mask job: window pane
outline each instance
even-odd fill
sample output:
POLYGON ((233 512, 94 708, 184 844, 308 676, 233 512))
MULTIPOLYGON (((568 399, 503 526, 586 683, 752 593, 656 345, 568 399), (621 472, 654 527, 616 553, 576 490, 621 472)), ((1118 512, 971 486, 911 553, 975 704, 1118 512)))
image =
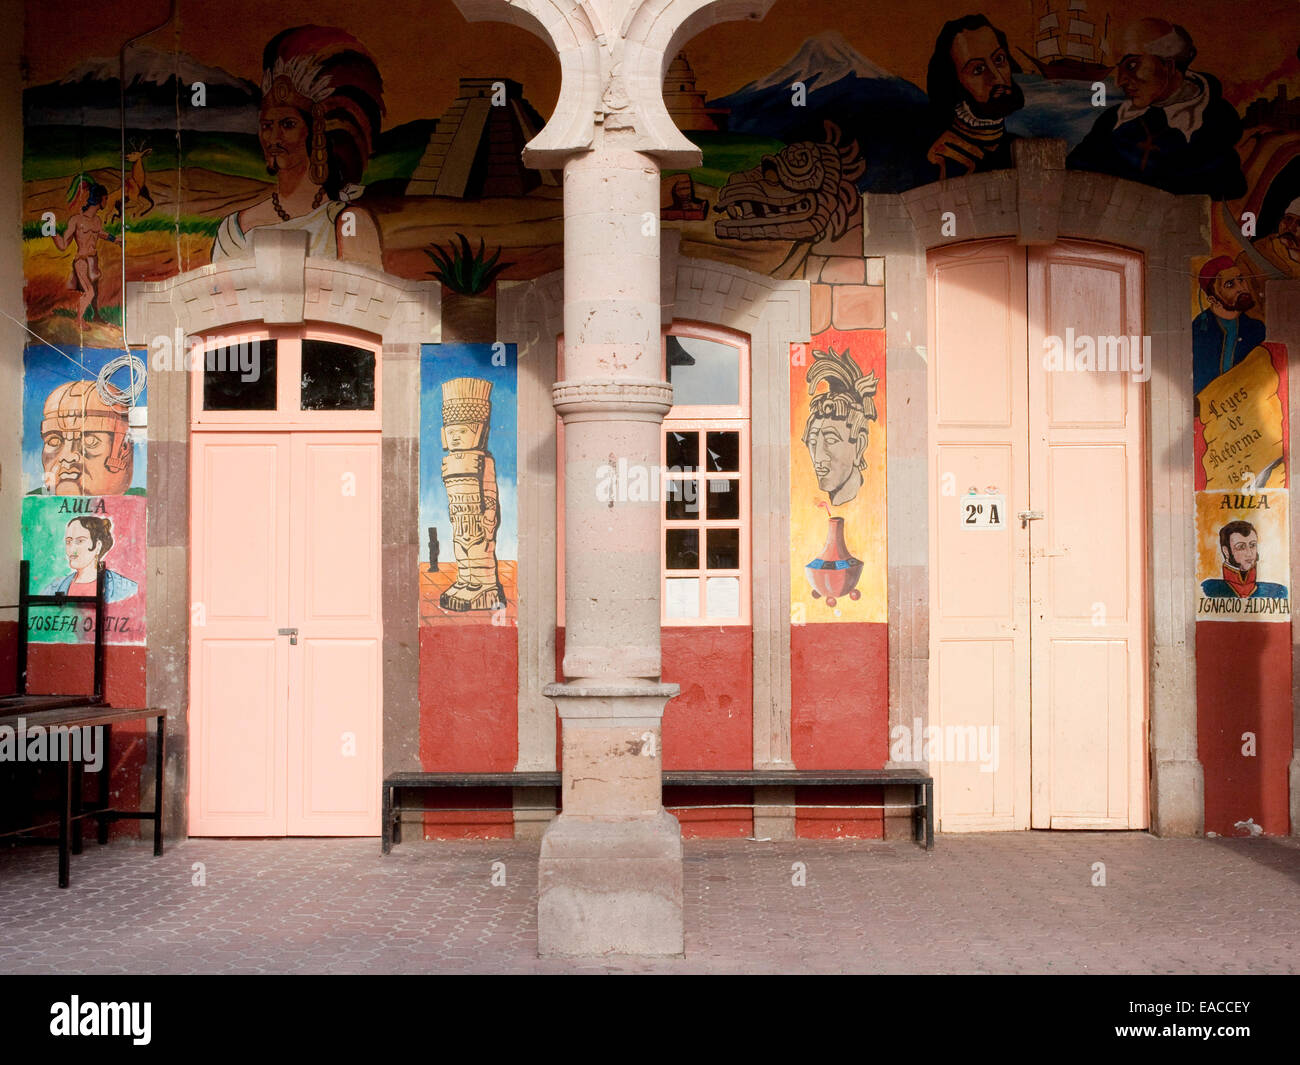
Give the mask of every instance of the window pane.
POLYGON ((706 517, 711 520, 739 519, 740 503, 739 481, 735 480, 709 479, 706 500, 706 517))
POLYGON ((707 579, 706 592, 707 616, 711 618, 738 618, 740 614, 740 579, 735 577, 711 577, 707 579))
POLYGON ((709 433, 706 442, 706 453, 704 457, 704 468, 711 472, 740 473, 740 434, 734 431, 709 433))
POLYGON ((668 380, 673 386, 673 405, 739 405, 739 381, 740 353, 738 348, 717 342, 686 337, 668 336, 667 341, 667 364, 668 380))
POLYGON ((374 351, 350 345, 322 340, 302 340, 301 410, 374 410, 375 360, 374 351))
POLYGON ((707 569, 740 569, 740 529, 707 529, 707 569))
POLYGON ((699 578, 670 578, 666 582, 665 611, 667 618, 694 618, 699 616, 699 578))
POLYGON ((672 430, 666 430, 666 464, 669 470, 689 471, 695 469, 698 463, 699 451, 699 434, 695 432, 683 432, 672 430))
POLYGON ((242 343, 209 349, 204 354, 203 381, 203 408, 210 411, 274 411, 277 405, 276 372, 277 341, 272 339, 253 339, 242 343))
POLYGON ((665 481, 665 517, 669 520, 692 520, 699 517, 698 481, 694 479, 674 479, 665 481))
POLYGON ((668 569, 699 569, 699 537, 697 529, 669 529, 665 531, 666 545, 666 565, 668 569))

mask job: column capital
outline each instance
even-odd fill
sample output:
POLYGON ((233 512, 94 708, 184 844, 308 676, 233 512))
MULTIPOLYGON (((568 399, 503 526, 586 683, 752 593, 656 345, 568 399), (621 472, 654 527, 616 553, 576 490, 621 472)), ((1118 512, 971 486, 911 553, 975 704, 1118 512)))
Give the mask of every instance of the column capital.
POLYGON ((677 129, 663 102, 662 87, 667 65, 684 44, 710 25, 743 18, 761 19, 775 0, 452 0, 467 21, 504 21, 528 30, 550 45, 560 59, 562 78, 560 95, 549 123, 522 150, 525 164, 535 168, 560 169, 572 155, 595 149, 603 143, 652 156, 664 167, 694 167, 702 161, 699 149, 677 129))
POLYGON ((602 378, 559 381, 552 386, 553 405, 564 421, 611 419, 661 422, 672 406, 673 388, 668 382, 627 378, 602 378))

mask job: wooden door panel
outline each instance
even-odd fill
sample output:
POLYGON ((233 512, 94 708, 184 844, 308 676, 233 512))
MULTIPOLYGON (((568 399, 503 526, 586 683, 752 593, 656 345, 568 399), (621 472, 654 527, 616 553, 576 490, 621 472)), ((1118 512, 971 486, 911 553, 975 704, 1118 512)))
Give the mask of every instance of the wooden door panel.
POLYGON ((381 682, 380 549, 381 474, 379 434, 301 434, 294 434, 293 521, 291 536, 296 564, 291 567, 290 593, 292 624, 300 631, 288 709, 291 757, 289 763, 289 833, 317 835, 377 835, 379 831, 381 682))
POLYGON ((1028 537, 1013 517, 1028 504, 1026 389, 1025 261, 1023 249, 1005 241, 946 248, 929 259, 929 291, 932 332, 929 402, 931 453, 929 493, 930 527, 931 725, 937 727, 945 751, 929 760, 935 776, 938 817, 943 832, 1027 828, 1029 815, 1029 636, 1028 537), (962 499, 970 489, 1006 495, 1005 527, 996 531, 974 531, 963 523, 962 499), (997 752, 996 771, 971 755, 969 737, 997 752), (947 741, 961 757, 948 760, 947 741), (963 738, 966 751, 955 750, 963 738))
POLYGON ((1145 770, 1146 678, 1143 392, 1126 349, 1142 344, 1141 257, 1131 252, 1063 241, 1052 247, 1031 249, 1028 259, 1030 484, 1033 507, 1045 516, 1032 523, 1030 549, 1032 609, 1032 823, 1035 827, 1140 828, 1147 825, 1145 770), (1044 358, 1055 339, 1083 352, 1112 347, 1111 338, 1125 337, 1125 361, 1050 365, 1044 358))
POLYGON ((1117 821, 1127 821, 1128 767, 1131 746, 1127 728, 1129 655, 1127 643, 1120 641, 1055 639, 1045 653, 1051 658, 1050 772, 1053 803, 1050 812, 1050 828, 1112 828, 1117 821))
MULTIPOLYGON (((1127 361, 1128 337, 1139 332, 1140 308, 1134 301, 1133 279, 1127 259, 1108 249, 1058 245, 1046 252, 1038 248, 1030 255, 1031 283, 1036 310, 1030 316, 1038 335, 1056 337, 1069 352, 1068 365, 1078 366, 1110 364, 1113 352, 1117 363, 1121 344, 1127 361), (1133 334, 1124 332, 1126 327, 1133 327, 1133 334)), ((1115 373, 1081 370, 1046 373, 1042 414, 1051 428, 1112 426, 1122 432, 1126 424, 1129 389, 1114 387, 1115 373)), ((1035 347, 1031 339, 1031 359, 1046 354, 1042 346, 1035 347)))
POLYGON ((1016 547, 1015 536, 994 532, 972 532, 965 526, 962 499, 970 486, 986 487, 994 486, 1014 494, 1016 482, 1016 457, 1011 447, 1000 443, 979 445, 965 444, 939 445, 933 483, 941 484, 946 474, 956 487, 952 495, 940 495, 936 507, 937 523, 932 534, 937 540, 938 592, 937 607, 947 626, 975 625, 981 632, 1008 633, 1023 621, 1019 616, 1016 547))
POLYGON ((1051 603, 1054 622, 1063 628, 1073 624, 1084 627, 1080 635, 1095 636, 1128 619, 1130 588, 1135 576, 1126 548, 1128 525, 1136 516, 1130 513, 1129 480, 1132 458, 1122 444, 1094 446, 1070 445, 1051 448, 1043 463, 1046 473, 1041 495, 1047 517, 1034 532, 1038 540, 1046 542, 1034 551, 1039 577, 1048 583, 1043 593, 1051 603))
POLYGON ((377 835, 379 823, 378 737, 375 724, 379 678, 375 640, 310 639, 300 642, 303 681, 302 698, 295 701, 296 715, 289 728, 295 745, 289 760, 290 835, 377 835))
POLYGON ((1016 729, 1016 647, 1014 639, 967 640, 946 639, 937 643, 936 694, 945 727, 932 742, 944 744, 943 752, 931 751, 930 764, 942 763, 945 831, 977 831, 1008 830, 1016 826, 1017 772, 1027 754, 1028 737, 1016 729), (1017 741, 1023 741, 1024 750, 1016 751, 1017 741), (980 757, 972 758, 972 744, 980 757))
POLYGON ((204 639, 198 646, 200 682, 196 702, 203 710, 192 722, 193 749, 200 755, 194 766, 195 801, 190 826, 191 835, 275 835, 284 833, 284 804, 283 799, 285 740, 280 706, 285 695, 285 658, 272 640, 204 639))
POLYGON ((191 570, 190 833, 194 835, 279 835, 285 832, 285 723, 283 706, 289 688, 287 648, 276 632, 287 610, 287 498, 289 469, 287 441, 265 433, 234 437, 217 434, 196 434, 192 437, 191 570))
POLYGON ((932 348, 936 359, 942 358, 942 372, 934 377, 933 410, 935 425, 957 428, 990 427, 1009 429, 1018 418, 1018 398, 1023 395, 1023 370, 1017 363, 1007 362, 1008 344, 1023 345, 1024 255, 1015 245, 995 244, 956 248, 932 259, 930 271, 934 329, 932 348))

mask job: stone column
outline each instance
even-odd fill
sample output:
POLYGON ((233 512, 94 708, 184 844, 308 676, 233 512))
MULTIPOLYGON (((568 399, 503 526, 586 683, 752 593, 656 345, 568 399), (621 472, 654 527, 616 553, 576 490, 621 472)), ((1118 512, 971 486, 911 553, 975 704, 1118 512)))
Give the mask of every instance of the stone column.
POLYGON ((562 720, 563 811, 543 835, 539 868, 539 950, 542 955, 679 954, 684 950, 680 826, 662 807, 660 724, 665 704, 679 689, 660 682, 659 502, 624 498, 609 471, 641 468, 658 485, 661 421, 671 405, 671 389, 662 378, 659 207, 660 166, 698 166, 701 152, 675 127, 663 104, 662 87, 667 61, 696 33, 724 19, 761 17, 774 0, 610 0, 597 6, 569 0, 455 0, 465 18, 507 21, 531 30, 555 49, 562 67, 561 95, 548 125, 523 149, 526 165, 564 169, 564 379, 553 386, 553 403, 564 424, 566 638, 562 683, 545 687, 562 720))
POLYGON ((554 404, 564 423, 566 682, 546 687, 562 718, 563 811, 543 836, 539 874, 539 949, 542 954, 630 953, 675 955, 683 951, 681 844, 678 822, 661 807, 660 722, 666 702, 679 687, 660 683, 659 503, 625 498, 609 474, 621 466, 649 471, 650 484, 658 481, 661 423, 671 404, 671 389, 660 372, 659 166, 650 156, 604 143, 594 151, 571 157, 564 169, 565 245, 565 378, 553 387, 554 404))

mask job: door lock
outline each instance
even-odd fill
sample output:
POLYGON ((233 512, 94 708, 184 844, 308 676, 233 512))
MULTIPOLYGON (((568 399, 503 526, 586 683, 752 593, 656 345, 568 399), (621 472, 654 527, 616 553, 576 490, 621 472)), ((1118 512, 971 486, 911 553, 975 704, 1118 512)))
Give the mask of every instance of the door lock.
POLYGON ((1017 513, 1017 515, 1021 522, 1022 529, 1028 528, 1028 522, 1034 520, 1040 520, 1045 517, 1045 513, 1041 511, 1026 510, 1017 513))
POLYGON ((298 628, 280 628, 277 632, 278 635, 287 635, 291 638, 289 642, 291 646, 296 646, 297 642, 298 628))

